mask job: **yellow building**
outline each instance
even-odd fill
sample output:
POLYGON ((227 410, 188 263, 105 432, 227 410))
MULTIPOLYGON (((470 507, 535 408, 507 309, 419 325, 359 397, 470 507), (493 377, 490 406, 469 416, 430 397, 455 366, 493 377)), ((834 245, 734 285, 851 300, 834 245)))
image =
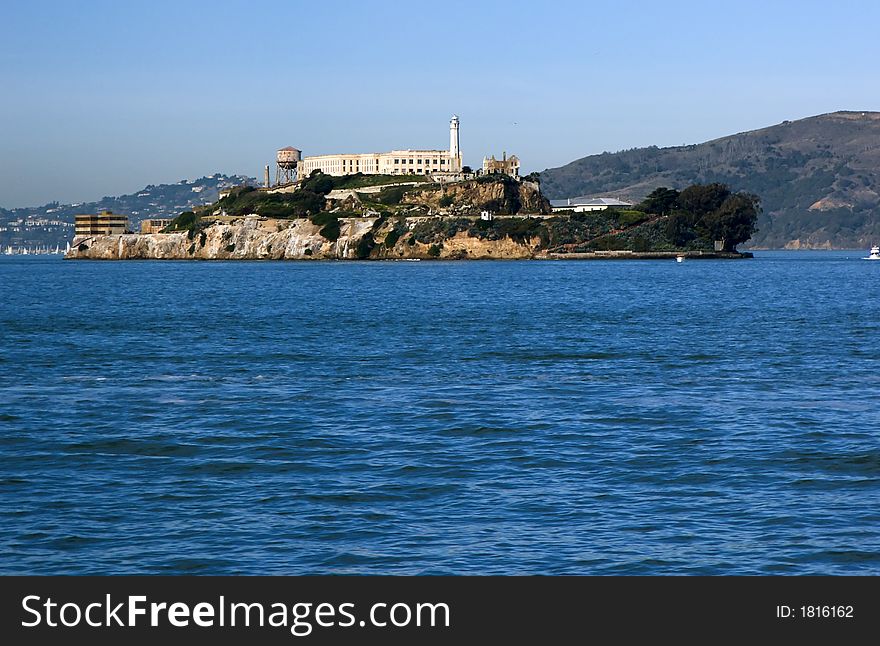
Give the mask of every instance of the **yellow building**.
POLYGON ((91 214, 87 214, 75 215, 75 236, 117 235, 125 233, 128 227, 128 219, 126 215, 114 214, 112 211, 106 210, 97 215, 91 214))
POLYGON ((151 219, 142 220, 140 227, 141 227, 141 234, 148 234, 161 233, 165 228, 171 224, 172 219, 158 218, 151 219))
POLYGON ((520 163, 517 155, 512 155, 508 158, 505 151, 501 160, 497 160, 494 156, 484 158, 482 170, 484 174, 506 174, 515 177, 519 175, 520 163))

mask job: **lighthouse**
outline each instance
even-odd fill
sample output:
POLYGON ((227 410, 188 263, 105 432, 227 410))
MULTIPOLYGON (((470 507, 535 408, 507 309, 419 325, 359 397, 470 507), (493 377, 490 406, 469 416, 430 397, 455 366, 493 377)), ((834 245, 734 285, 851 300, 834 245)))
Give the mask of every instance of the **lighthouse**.
POLYGON ((453 115, 450 121, 450 155, 452 168, 450 169, 456 172, 460 172, 462 167, 461 154, 459 144, 459 118, 457 115, 453 115))

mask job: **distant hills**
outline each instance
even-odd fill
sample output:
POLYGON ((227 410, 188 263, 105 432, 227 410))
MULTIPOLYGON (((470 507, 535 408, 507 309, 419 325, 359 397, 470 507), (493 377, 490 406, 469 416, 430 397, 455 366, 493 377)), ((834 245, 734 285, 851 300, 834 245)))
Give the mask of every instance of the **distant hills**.
MULTIPOLYGON (((548 198, 611 196, 638 202, 658 186, 680 189, 695 183, 724 182, 735 191, 753 192, 762 198, 763 212, 752 240, 741 247, 762 248, 863 248, 880 243, 880 112, 847 112, 826 114, 724 137, 700 144, 663 148, 655 146, 589 156, 541 173, 542 190, 548 198)), ((107 209, 130 216, 133 229, 145 218, 171 217, 217 200, 220 189, 257 182, 251 177, 218 174, 172 184, 150 185, 135 193, 81 204, 54 204, 0 211, 0 246, 62 245, 73 236, 73 215, 107 209)))
POLYGON ((108 196, 94 202, 71 204, 52 203, 38 207, 30 207, 7 210, 0 208, 0 247, 4 248, 8 245, 19 247, 56 246, 64 247, 67 241, 72 239, 75 214, 96 213, 105 209, 129 216, 131 227, 137 231, 141 220, 152 218, 172 218, 195 207, 216 202, 219 198, 219 191, 230 187, 255 183, 256 179, 238 175, 227 175, 218 173, 192 180, 185 179, 173 184, 148 185, 136 193, 114 197, 108 196))
POLYGON ((821 115, 729 136, 700 144, 665 148, 647 147, 584 157, 564 166, 541 172, 542 191, 553 199, 580 196, 611 196, 638 202, 656 187, 681 188, 694 183, 723 182, 738 191, 749 191, 762 197, 763 212, 758 222, 758 231, 745 247, 762 248, 863 248, 880 243, 880 113, 844 111, 821 115))

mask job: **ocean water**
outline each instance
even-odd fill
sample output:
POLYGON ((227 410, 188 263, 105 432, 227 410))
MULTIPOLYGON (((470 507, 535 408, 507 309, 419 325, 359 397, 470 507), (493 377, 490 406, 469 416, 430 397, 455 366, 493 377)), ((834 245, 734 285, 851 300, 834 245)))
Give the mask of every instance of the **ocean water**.
POLYGON ((411 574, 880 574, 880 264, 858 260, 865 252, 758 252, 751 261, 455 262, 68 262, 48 257, 0 257, 0 573, 411 574))

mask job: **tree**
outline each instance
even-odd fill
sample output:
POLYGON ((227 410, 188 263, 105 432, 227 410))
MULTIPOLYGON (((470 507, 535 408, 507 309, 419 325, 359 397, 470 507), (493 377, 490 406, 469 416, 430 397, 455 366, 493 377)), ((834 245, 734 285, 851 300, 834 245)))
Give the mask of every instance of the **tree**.
POLYGON ((716 210, 705 216, 700 223, 700 227, 709 239, 723 241, 725 251, 734 251, 737 245, 748 240, 755 231, 755 226, 760 210, 760 199, 756 195, 740 192, 728 196, 716 210))
POLYGON ((674 189, 670 189, 666 187, 660 187, 651 192, 639 206, 638 204, 638 209, 648 213, 660 215, 667 215, 677 208, 678 204, 679 192, 674 189))
POLYGON ((306 191, 310 191, 317 194, 324 195, 333 190, 334 184, 333 179, 329 176, 316 169, 309 176, 300 186, 300 190, 306 191))
POLYGON ((712 183, 703 185, 697 184, 688 187, 681 191, 678 197, 678 203, 682 209, 691 213, 699 218, 709 214, 719 209, 726 199, 732 194, 727 185, 719 183, 712 183))
POLYGON ((693 221, 691 216, 687 213, 680 211, 676 211, 671 214, 668 219, 666 225, 666 236, 673 245, 677 247, 684 247, 689 242, 694 239, 696 235, 693 230, 693 221))

